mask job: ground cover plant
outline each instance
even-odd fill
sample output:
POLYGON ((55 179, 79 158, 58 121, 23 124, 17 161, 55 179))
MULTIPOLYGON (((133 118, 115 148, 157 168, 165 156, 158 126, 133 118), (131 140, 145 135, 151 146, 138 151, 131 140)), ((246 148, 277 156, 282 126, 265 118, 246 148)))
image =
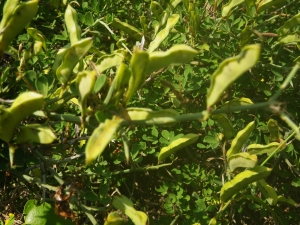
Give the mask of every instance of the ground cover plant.
POLYGON ((300 16, 300 2, 295 0, 234 0, 194 1, 190 0, 152 1, 99 1, 95 0, 69 1, 7 0, 1 2, 0 45, 0 108, 0 194, 0 224, 103 224, 107 225, 120 224, 298 224, 300 212, 299 116, 300 16))

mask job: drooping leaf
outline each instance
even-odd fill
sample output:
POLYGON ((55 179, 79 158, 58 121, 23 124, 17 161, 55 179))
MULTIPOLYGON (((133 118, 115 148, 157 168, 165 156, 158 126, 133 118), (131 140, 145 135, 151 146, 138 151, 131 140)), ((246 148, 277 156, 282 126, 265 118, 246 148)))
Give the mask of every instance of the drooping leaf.
POLYGON ((171 142, 167 147, 163 147, 160 152, 158 156, 158 161, 162 161, 163 160, 173 153, 196 142, 200 136, 197 134, 190 133, 190 134, 185 135, 171 142))
POLYGON ((228 15, 231 10, 231 9, 240 4, 244 2, 246 0, 230 0, 227 4, 223 6, 222 13, 222 17, 226 17, 228 15))
POLYGON ((112 204, 115 208, 120 210, 130 218, 135 225, 147 225, 148 223, 148 216, 144 212, 135 210, 132 201, 125 196, 123 195, 118 195, 120 196, 114 195, 116 196, 113 196, 112 204))
POLYGON ((30 207, 27 203, 28 207, 26 207, 26 214, 24 211, 25 217, 25 224, 36 225, 48 224, 65 225, 74 225, 74 224, 71 220, 62 218, 62 217, 56 215, 54 211, 54 210, 50 204, 46 202, 40 205, 35 205, 32 201, 30 204, 30 207))
POLYGON ((105 122, 100 124, 93 132, 87 143, 85 151, 86 155, 86 164, 89 164, 100 155, 101 155, 107 145, 112 139, 114 135, 118 129, 120 125, 123 120, 121 118, 114 116, 111 120, 109 119, 105 120, 105 122))
POLYGON ((277 33, 279 37, 281 37, 287 34, 291 31, 296 27, 300 25, 300 13, 294 16, 290 19, 282 26, 277 30, 277 33))
POLYGON ((120 216, 118 212, 113 212, 109 213, 104 224, 105 225, 123 225, 127 223, 127 220, 126 220, 120 216))
POLYGON ((207 95, 207 107, 209 108, 215 104, 220 98, 225 90, 236 80, 245 72, 256 64, 259 58, 260 54, 260 50, 261 48, 259 44, 252 44, 254 45, 249 45, 243 48, 243 49, 239 55, 235 57, 229 58, 223 61, 213 75, 212 75, 210 88, 207 95))
POLYGON ((79 92, 79 97, 78 101, 79 103, 82 116, 84 116, 86 115, 87 105, 87 99, 88 97, 92 92, 93 91, 96 79, 96 75, 95 71, 82 71, 84 72, 79 72, 77 75, 76 82, 77 88, 79 92))
POLYGON ((257 180, 256 184, 259 189, 263 195, 266 199, 268 203, 272 206, 275 206, 277 204, 277 200, 278 200, 277 194, 274 188, 269 185, 264 179, 262 179, 258 181, 257 180))
POLYGON ((251 155, 247 152, 241 152, 232 155, 227 159, 229 168, 231 172, 235 171, 238 168, 252 168, 256 166, 257 162, 257 156, 255 155, 251 155))
POLYGON ((293 33, 287 34, 283 36, 282 35, 279 39, 279 42, 285 44, 293 43, 297 43, 300 42, 300 32, 295 32, 293 33))
POLYGON ((136 40, 139 41, 141 40, 143 36, 142 32, 137 29, 137 28, 133 26, 128 24, 129 23, 124 22, 119 19, 115 17, 110 25, 117 29, 121 30, 125 33, 132 37, 136 40))
POLYGON ((172 47, 168 50, 164 52, 160 52, 158 51, 150 53, 149 58, 149 63, 148 65, 146 74, 149 75, 153 72, 157 71, 162 68, 165 68, 173 64, 182 64, 189 63, 198 52, 192 48, 186 45, 182 44, 183 45, 176 45, 172 47))
POLYGON ((262 0, 262 2, 261 0, 257 6, 257 12, 259 13, 264 11, 265 10, 269 9, 273 7, 273 10, 275 10, 279 8, 282 4, 286 3, 286 1, 284 0, 262 0))
POLYGON ((119 52, 116 52, 110 55, 105 55, 98 59, 96 63, 98 72, 101 73, 102 73, 106 70, 113 67, 118 66, 119 66, 124 59, 124 55, 123 54, 119 52))
POLYGON ((126 93, 124 101, 124 102, 126 106, 129 102, 134 93, 138 90, 145 81, 146 77, 146 71, 149 61, 149 55, 146 51, 135 50, 135 51, 130 61, 131 76, 129 80, 128 88, 126 93))
POLYGON ((50 128, 46 126, 43 126, 39 124, 28 124, 28 125, 21 127, 17 136, 16 143, 21 144, 21 143, 34 142, 42 144, 49 144, 53 142, 56 138, 56 136, 50 128))
POLYGON ((263 166, 256 166, 256 167, 246 170, 242 172, 237 175, 231 180, 225 183, 223 187, 221 188, 220 197, 222 202, 226 202, 234 195, 236 194, 241 190, 248 186, 247 185, 251 183, 265 178, 270 175, 270 174, 272 170, 271 169, 263 166))
POLYGON ((173 14, 168 18, 167 22, 166 27, 157 34, 155 38, 150 44, 148 50, 149 53, 153 52, 154 50, 158 48, 158 47, 161 43, 168 35, 170 31, 175 25, 177 22, 179 18, 179 15, 177 14, 173 14))

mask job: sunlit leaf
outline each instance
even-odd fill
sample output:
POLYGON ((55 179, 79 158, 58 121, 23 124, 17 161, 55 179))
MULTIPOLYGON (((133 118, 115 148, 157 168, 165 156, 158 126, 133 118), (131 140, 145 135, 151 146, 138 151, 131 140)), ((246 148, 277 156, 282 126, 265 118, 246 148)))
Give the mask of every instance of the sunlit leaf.
POLYGON ((105 120, 105 122, 100 124, 93 132, 87 143, 85 151, 86 155, 86 164, 89 164, 98 157, 98 156, 102 154, 105 149, 107 145, 111 140, 118 129, 120 125, 123 120, 121 118, 114 116, 111 120, 109 119, 105 120))
POLYGON ((256 64, 259 58, 260 54, 260 48, 261 48, 259 44, 255 44, 253 45, 249 45, 243 48, 243 49, 239 55, 235 57, 229 58, 223 61, 213 75, 212 75, 210 88, 207 95, 207 106, 208 108, 214 105, 221 97, 224 91, 236 80, 245 72, 256 64))

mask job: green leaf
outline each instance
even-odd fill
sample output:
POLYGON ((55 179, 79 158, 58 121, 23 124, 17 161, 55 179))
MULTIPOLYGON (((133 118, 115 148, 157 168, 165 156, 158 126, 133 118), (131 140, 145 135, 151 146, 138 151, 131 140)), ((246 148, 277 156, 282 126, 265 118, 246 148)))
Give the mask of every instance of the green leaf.
POLYGON ((44 76, 40 76, 35 82, 35 86, 37 91, 46 97, 48 94, 49 85, 48 84, 48 79, 44 76))
POLYGON ((84 71, 78 73, 76 79, 76 85, 79 92, 79 97, 78 101, 80 108, 82 117, 86 115, 87 105, 87 99, 88 97, 92 92, 93 91, 96 79, 96 72, 94 71, 84 71))
POLYGON ((286 4, 286 0, 263 0, 262 2, 261 0, 257 7, 257 13, 259 13, 265 10, 269 9, 273 7, 273 10, 275 10, 280 7, 280 5, 284 4, 285 2, 286 4), (274 7, 272 6, 276 6, 279 5, 278 7, 274 7))
POLYGON ((94 24, 94 20, 91 12, 87 12, 85 15, 84 20, 87 25, 90 26, 94 24))
POLYGON ((259 59, 261 46, 258 44, 252 44, 254 45, 249 45, 243 48, 243 49, 239 55, 235 57, 229 58, 223 61, 213 75, 212 75, 210 88, 207 95, 207 108, 213 107, 221 97, 224 91, 237 79, 245 72, 255 65, 259 59))
POLYGON ((176 45, 172 47, 168 50, 164 52, 158 52, 158 51, 150 53, 149 58, 149 63, 148 65, 146 74, 149 75, 153 72, 157 71, 162 68, 165 68, 173 64, 183 64, 188 63, 195 57, 198 52, 192 48, 186 45, 182 44, 183 45, 176 45))
POLYGON ((217 121, 220 126, 222 127, 224 136, 228 140, 233 138, 234 134, 234 130, 233 126, 231 122, 226 115, 227 114, 213 114, 211 118, 216 121, 217 121))
POLYGON ((275 206, 277 204, 277 200, 278 200, 277 194, 274 188, 269 185, 264 179, 257 181, 256 184, 259 189, 263 195, 266 199, 268 203, 272 206, 275 206))
POLYGON ((124 96, 123 95, 125 87, 127 87, 131 76, 131 71, 127 65, 125 63, 121 63, 116 73, 116 75, 111 86, 110 87, 107 95, 104 101, 104 104, 107 105, 110 101, 112 98, 116 104, 119 104, 119 99, 124 96))
POLYGON ((110 55, 105 55, 98 59, 96 63, 97 67, 98 73, 102 73, 106 70, 113 67, 118 66, 121 64, 124 59, 124 57, 123 53, 117 52, 114 53, 110 55))
POLYGON ((19 132, 17 135, 16 143, 21 144, 21 143, 34 142, 42 144, 51 144, 56 138, 56 136, 50 128, 46 126, 43 126, 39 124, 30 124, 19 128, 21 129, 19 131, 19 132))
POLYGON ((231 172, 235 171, 238 168, 252 168, 256 166, 257 162, 257 156, 255 155, 251 155, 247 152, 240 152, 242 153, 237 153, 232 155, 227 159, 229 168, 231 172))
POLYGON ((300 25, 300 13, 294 16, 290 19, 282 26, 277 30, 277 33, 279 37, 283 36, 287 34, 296 27, 300 25))
POLYGON ((128 104, 130 100, 133 95, 141 86, 145 82, 146 76, 146 70, 149 60, 149 55, 147 52, 136 50, 133 55, 130 61, 131 76, 130 78, 128 87, 124 101, 126 106, 128 104))
POLYGON ((144 212, 138 211, 137 211, 134 209, 132 201, 125 196, 123 195, 115 196, 117 195, 113 196, 112 204, 115 208, 120 210, 130 218, 135 225, 147 225, 148 223, 148 217, 144 212))
POLYGON ((222 13, 222 17, 226 17, 228 15, 231 10, 231 9, 240 4, 244 2, 246 0, 230 0, 227 4, 223 6, 222 13))
POLYGON ((150 5, 150 9, 153 14, 156 18, 158 20, 160 19, 163 12, 164 11, 160 4, 156 1, 151 1, 150 5))
POLYGON ((37 205, 33 206, 33 202, 30 202, 30 207, 26 204, 27 205, 26 209, 25 224, 36 225, 48 224, 65 225, 72 225, 75 224, 71 221, 58 216, 54 213, 54 210, 49 203, 44 203, 38 206, 37 205))
POLYGON ((247 146, 247 149, 250 154, 260 155, 263 154, 270 154, 274 151, 279 147, 280 143, 276 142, 273 142, 267 145, 255 144, 251 144, 247 146))
POLYGON ((300 32, 295 32, 293 33, 287 34, 283 36, 282 35, 279 39, 279 42, 285 44, 292 43, 296 43, 300 42, 300 32))
POLYGON ((119 19, 115 17, 110 25, 117 29, 121 30, 125 33, 132 37, 138 41, 140 41, 142 39, 143 35, 138 29, 133 26, 128 24, 129 23, 123 22, 119 19))
POLYGON ((86 38, 79 41, 71 47, 66 51, 63 57, 63 61, 56 71, 56 75, 58 79, 62 84, 66 84, 68 82, 73 70, 79 61, 81 60, 91 47, 93 43, 93 39, 91 38, 86 38))
POLYGON ((278 203, 284 203, 291 206, 297 207, 298 204, 292 199, 291 198, 287 198, 283 196, 278 196, 278 203))
POLYGON ((179 15, 177 14, 173 14, 168 18, 167 22, 166 27, 157 34, 155 38, 150 44, 148 50, 149 53, 153 52, 161 43, 168 35, 170 31, 175 25, 177 22, 179 18, 179 15))
POLYGON ((158 156, 158 161, 162 161, 163 160, 173 153, 196 142, 200 136, 197 134, 190 133, 190 134, 185 135, 173 141, 166 147, 162 148, 158 156))
POLYGON ((105 120, 105 122, 100 124, 93 132, 87 143, 85 150, 86 158, 86 164, 89 164, 94 160, 100 155, 101 155, 107 145, 112 139, 114 135, 118 129, 123 120, 121 118, 114 116, 111 120, 109 119, 105 120))
POLYGON ((106 82, 106 78, 107 79, 105 75, 101 74, 101 75, 97 77, 94 87, 94 93, 97 93, 102 89, 106 82))
POLYGON ((241 190, 242 190, 247 187, 247 185, 251 183, 265 178, 270 175, 270 174, 272 170, 269 168, 261 166, 256 166, 256 167, 246 170, 242 172, 237 175, 231 180, 225 183, 223 187, 221 188, 220 195, 221 201, 224 202, 228 201, 232 196, 236 194, 241 190))
POLYGON ((104 224, 105 225, 122 225, 127 223, 127 220, 126 220, 120 216, 118 212, 113 212, 109 213, 104 224))

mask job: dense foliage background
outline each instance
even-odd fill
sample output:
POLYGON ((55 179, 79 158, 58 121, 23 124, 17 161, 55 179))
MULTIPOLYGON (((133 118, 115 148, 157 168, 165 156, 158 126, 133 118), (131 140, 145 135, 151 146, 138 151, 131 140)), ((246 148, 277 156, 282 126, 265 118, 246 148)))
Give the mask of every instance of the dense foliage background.
MULTIPOLYGON (((268 102, 280 88, 300 56, 299 18, 289 31, 297 36, 293 42, 281 42, 277 32, 290 19, 299 13, 300 2, 296 0, 275 1, 242 1, 222 18, 222 11, 228 2, 220 0, 199 1, 185 0, 157 1, 168 19, 171 14, 178 14, 180 18, 156 51, 165 51, 178 44, 186 44, 199 51, 191 62, 162 68, 148 76, 142 86, 133 96, 127 106, 115 104, 103 104, 115 77, 118 65, 109 67, 101 73, 106 80, 98 79, 87 101, 89 106, 85 129, 82 129, 80 107, 77 100, 79 96, 71 90, 69 99, 59 103, 59 107, 51 110, 51 104, 58 100, 62 85, 53 73, 53 64, 59 50, 70 43, 64 15, 69 3, 76 11, 82 38, 93 37, 93 46, 84 57, 84 68, 92 69, 104 59, 126 52, 124 61, 129 65, 131 54, 141 38, 127 29, 116 25, 115 18, 133 26, 146 38, 142 49, 147 50, 157 31, 164 29, 163 17, 150 7, 151 2, 138 0, 130 1, 121 0, 109 1, 90 0, 73 2, 54 0, 39 2, 38 13, 28 26, 36 29, 44 35, 46 47, 24 61, 26 50, 31 51, 34 40, 25 29, 10 43, 11 47, 5 51, 0 62, 0 93, 1 107, 9 107, 19 94, 26 91, 36 91, 43 94, 46 102, 43 108, 45 115, 37 114, 25 118, 21 124, 45 124, 57 135, 55 141, 48 145, 30 142, 18 144, 16 138, 8 143, 1 141, 0 156, 0 220, 18 224, 45 224, 51 220, 59 224, 103 224, 110 212, 114 211, 111 202, 116 190, 134 203, 134 208, 147 214, 151 224, 214 224, 215 217, 218 224, 299 224, 300 180, 299 137, 293 136, 283 150, 268 160, 265 166, 272 168, 272 173, 265 180, 285 201, 270 205, 267 199, 256 185, 251 184, 238 193, 227 205, 220 201, 220 190, 228 178, 225 153, 230 147, 231 141, 223 138, 225 131, 213 117, 203 120, 188 116, 172 126, 140 125, 130 121, 111 138, 104 152, 90 165, 85 164, 86 143, 98 124, 115 115, 128 119, 125 107, 138 107, 156 110, 173 108, 181 115, 219 109, 222 104, 233 99, 248 98, 254 103, 266 103, 260 107, 246 108, 240 111, 229 111, 225 114, 233 126, 235 135, 252 121, 256 120, 256 126, 244 147, 250 144, 268 144, 270 136, 267 124, 270 119, 277 120, 281 141, 285 140, 295 128, 291 124, 298 126, 300 119, 300 96, 299 73, 295 71, 287 86, 274 102, 268 102), (247 71, 229 87, 215 106, 207 109, 206 100, 212 76, 223 60, 240 54, 244 45, 261 43, 260 58, 256 65, 247 71), (157 157, 161 149, 183 135, 189 133, 199 134, 197 142, 173 154, 158 165, 157 157), (30 210, 37 210, 42 220, 30 220, 30 210), (129 145, 130 161, 126 157, 124 143, 129 145), (13 166, 8 153, 15 147, 13 166), (49 203, 42 208, 38 208, 43 201, 49 203)), ((258 155, 258 164, 262 163, 269 155, 258 155)), ((4 7, 5 1, 0 1, 0 9, 4 7)))

